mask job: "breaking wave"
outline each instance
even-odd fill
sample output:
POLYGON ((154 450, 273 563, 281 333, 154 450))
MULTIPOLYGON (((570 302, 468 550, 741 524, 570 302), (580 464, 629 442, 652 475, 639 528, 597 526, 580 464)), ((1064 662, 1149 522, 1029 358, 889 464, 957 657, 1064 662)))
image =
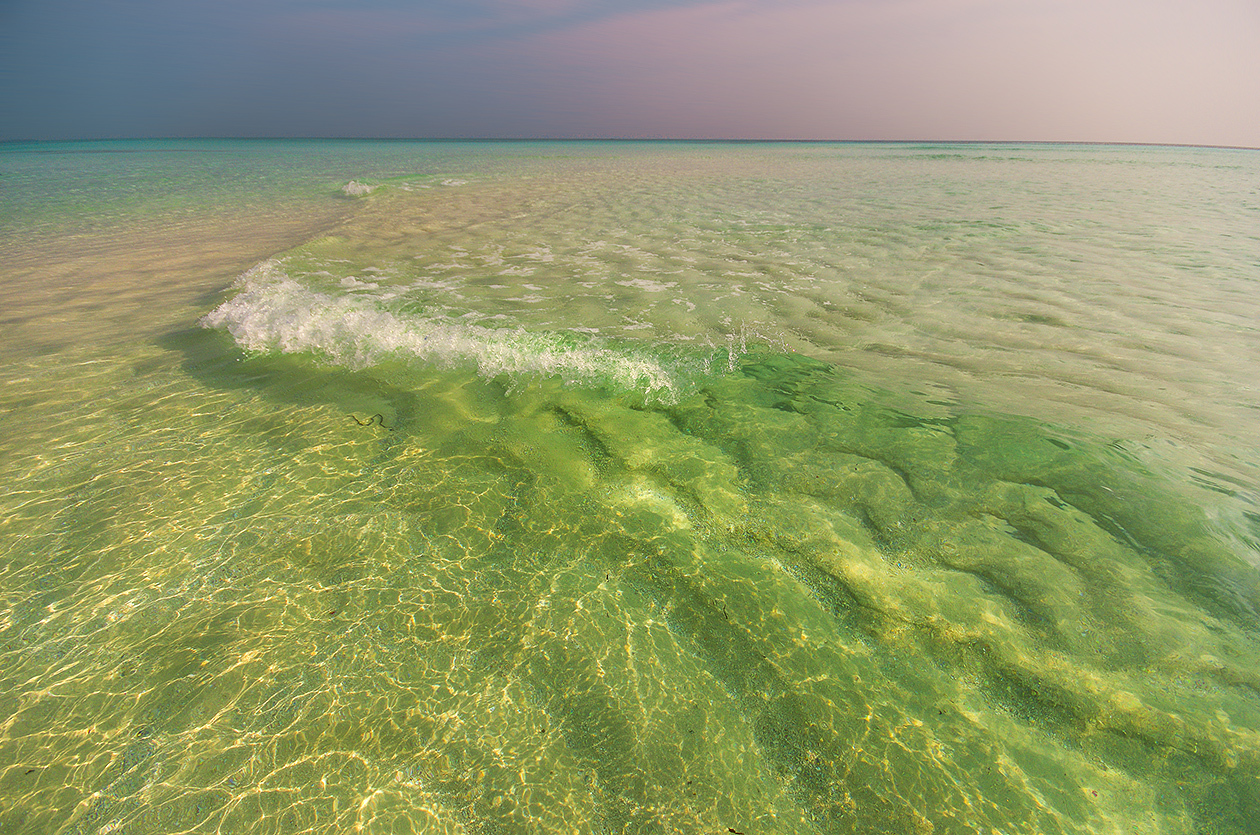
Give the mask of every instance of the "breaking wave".
POLYGON ((492 328, 454 320, 448 316, 402 309, 395 294, 338 294, 313 290, 286 274, 274 259, 253 268, 236 281, 236 294, 200 320, 204 327, 226 330, 246 351, 264 353, 309 354, 344 367, 363 368, 389 360, 419 361, 444 368, 471 364, 485 377, 538 375, 559 377, 570 383, 593 386, 608 385, 668 397, 677 393, 683 381, 676 363, 667 363, 636 348, 611 345, 606 339, 570 331, 529 332, 521 328, 492 328))

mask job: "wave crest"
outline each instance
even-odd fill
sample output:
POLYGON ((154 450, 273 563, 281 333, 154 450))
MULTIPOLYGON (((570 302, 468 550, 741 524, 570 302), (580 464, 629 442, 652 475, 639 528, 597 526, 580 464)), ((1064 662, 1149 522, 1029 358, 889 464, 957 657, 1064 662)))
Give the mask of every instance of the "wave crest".
POLYGON ((415 360, 443 367, 471 364, 486 377, 535 375, 558 376, 569 382, 590 385, 609 384, 656 394, 676 393, 680 384, 674 373, 656 358, 606 344, 604 340, 572 332, 529 332, 519 328, 496 329, 393 308, 390 295, 340 295, 312 290, 286 274, 274 259, 254 267, 237 280, 238 293, 199 320, 204 327, 227 330, 240 347, 252 352, 307 353, 350 368, 370 367, 387 359, 415 360))

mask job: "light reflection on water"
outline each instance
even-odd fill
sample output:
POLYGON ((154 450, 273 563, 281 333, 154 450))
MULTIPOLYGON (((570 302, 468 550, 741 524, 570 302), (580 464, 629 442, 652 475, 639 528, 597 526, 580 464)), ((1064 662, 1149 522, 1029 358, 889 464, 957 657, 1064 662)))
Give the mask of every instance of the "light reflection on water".
MULTIPOLYGON (((4 370, 0 686, 0 826, 22 831, 726 832, 1245 832, 1260 797, 1260 659, 1256 641, 1255 460, 1247 451, 1255 336, 1238 284, 1256 278, 1222 203, 1248 204, 1212 166, 1256 163, 1224 152, 1115 149, 945 148, 797 146, 637 147, 486 178, 411 176, 385 181, 339 224, 273 262, 281 277, 210 299, 192 266, 150 279, 178 302, 126 308, 140 341, 64 337, 55 352, 16 355, 4 370), (650 361, 661 378, 618 372, 650 361), (1150 188, 1177 200, 1125 199, 1150 188)), ((108 288, 126 286, 115 262, 89 304, 117 311, 108 288)))

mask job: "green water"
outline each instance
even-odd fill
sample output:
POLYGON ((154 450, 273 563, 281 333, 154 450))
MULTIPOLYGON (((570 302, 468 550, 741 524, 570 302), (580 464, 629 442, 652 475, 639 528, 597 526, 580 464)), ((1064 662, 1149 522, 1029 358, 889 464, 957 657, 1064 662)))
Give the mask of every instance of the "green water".
MULTIPOLYGON (((1251 833, 1260 803, 1260 605, 1251 377, 1258 355, 1247 290, 1260 275, 1245 229, 1255 198, 1224 186, 1260 166, 1253 156, 1194 150, 937 146, 507 145, 350 145, 335 166, 312 162, 327 145, 290 149, 315 174, 284 211, 292 239, 239 279, 181 263, 128 278, 127 254, 100 268, 88 312, 36 351, 20 336, 61 314, 55 300, 31 300, 35 271, 9 287, 30 319, 5 325, 0 475, 0 832, 835 833, 1251 833), (337 176, 376 187, 358 199, 337 194, 337 176), (1155 188, 1178 199, 1123 199, 1155 188)), ((212 227, 139 229, 168 210, 140 200, 108 235, 196 252, 212 227)), ((67 208, 15 263, 61 265, 54 241, 81 220, 67 208)), ((224 199, 195 184, 157 202, 184 201, 203 219, 224 199)), ((247 205, 255 186, 228 183, 228 197, 247 205)))

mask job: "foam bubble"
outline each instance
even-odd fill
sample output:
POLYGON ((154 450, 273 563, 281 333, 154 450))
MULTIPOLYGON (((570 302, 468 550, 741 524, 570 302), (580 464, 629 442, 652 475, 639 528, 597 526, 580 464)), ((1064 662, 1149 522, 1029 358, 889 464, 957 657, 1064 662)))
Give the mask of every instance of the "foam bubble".
POLYGON ((355 180, 351 180, 342 186, 342 191, 346 196, 357 197, 363 196, 372 192, 375 188, 375 186, 359 182, 355 180))
POLYGON ((278 262, 268 260, 238 278, 236 295, 202 318, 203 327, 226 329, 241 347, 252 352, 307 353, 346 367, 364 368, 388 359, 416 360, 439 366, 474 365, 482 376, 556 375, 570 382, 589 385, 609 384, 666 396, 678 391, 680 381, 659 359, 628 349, 611 346, 605 340, 571 331, 530 332, 520 328, 490 328, 437 315, 390 308, 391 294, 363 292, 367 283, 358 283, 358 293, 341 295, 313 290, 286 274, 278 262))

